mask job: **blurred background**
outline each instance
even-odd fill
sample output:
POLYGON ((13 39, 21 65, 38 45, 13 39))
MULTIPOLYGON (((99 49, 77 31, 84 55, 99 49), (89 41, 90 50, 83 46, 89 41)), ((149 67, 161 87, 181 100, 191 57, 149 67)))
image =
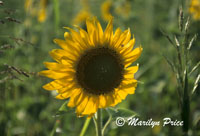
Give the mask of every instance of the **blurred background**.
MULTIPOLYGON (((52 42, 54 38, 58 38, 63 39, 63 35, 65 31, 64 26, 73 27, 73 25, 78 25, 86 29, 85 24, 85 19, 92 16, 97 16, 101 23, 104 29, 110 16, 114 16, 114 31, 118 26, 123 30, 130 28, 136 39, 136 46, 142 45, 143 49, 142 56, 132 65, 140 64, 140 68, 135 77, 140 81, 134 95, 130 95, 121 103, 116 106, 126 108, 134 111, 139 114, 141 120, 147 120, 151 118, 155 121, 162 121, 164 117, 169 117, 173 120, 181 120, 179 100, 177 92, 177 87, 176 76, 167 62, 164 56, 166 56, 171 60, 175 61, 176 51, 161 31, 163 31, 173 38, 174 35, 180 36, 178 25, 179 7, 183 2, 183 9, 186 21, 189 15, 191 20, 189 30, 189 36, 196 34, 200 34, 200 21, 191 17, 189 10, 190 1, 172 0, 75 0, 0 0, 0 136, 43 136, 50 135, 52 131, 56 131, 53 135, 64 136, 79 136, 86 117, 79 118, 72 112, 56 115, 57 111, 65 101, 55 99, 55 94, 44 90, 41 86, 52 80, 38 76, 37 72, 45 69, 43 61, 53 61, 48 53, 51 49, 60 48, 52 42)), ((148 127, 136 127, 126 125, 122 127, 117 127, 114 119, 105 132, 106 136, 131 136, 135 135, 140 136, 177 136, 182 135, 182 128, 170 126, 162 127, 162 125, 154 128, 148 127)), ((200 135, 200 88, 197 87, 195 94, 191 96, 191 101, 190 128, 189 133, 194 136, 200 135)), ((199 62, 200 40, 198 36, 191 48, 189 59, 190 69, 199 62)), ((189 88, 193 87, 196 77, 200 70, 198 69, 189 77, 189 88)), ((85 135, 90 136, 95 135, 95 128, 93 122, 91 121, 85 135)), ((108 118, 107 112, 103 112, 104 116, 103 119, 104 124, 108 118)))

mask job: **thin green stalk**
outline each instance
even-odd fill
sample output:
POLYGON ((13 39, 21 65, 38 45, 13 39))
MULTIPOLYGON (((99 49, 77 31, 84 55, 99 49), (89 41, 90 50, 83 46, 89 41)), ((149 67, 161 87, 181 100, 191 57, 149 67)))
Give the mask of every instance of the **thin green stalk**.
POLYGON ((58 127, 60 123, 60 120, 56 120, 56 121, 54 125, 53 129, 50 134, 50 136, 54 136, 56 132, 56 130, 58 127))
POLYGON ((188 136, 189 124, 190 108, 190 100, 188 90, 188 78, 187 69, 185 72, 184 87, 184 94, 182 100, 183 98, 182 110, 181 115, 183 122, 184 120, 183 128, 184 136, 188 136))
MULTIPOLYGON (((97 121, 95 117, 95 116, 93 116, 93 120, 95 125, 96 134, 98 131, 97 125, 97 121)), ((96 114, 95 113, 95 115, 96 115, 96 114)))
POLYGON ((93 118, 96 129, 96 135, 99 136, 103 136, 102 131, 102 116, 101 109, 99 109, 96 114, 96 119, 94 116, 93 118))
POLYGON ((102 131, 103 136, 107 127, 111 121, 112 120, 112 116, 108 111, 109 115, 109 118, 104 126, 102 130, 102 131))
POLYGON ((100 108, 97 113, 97 124, 98 132, 98 136, 103 136, 102 133, 102 112, 100 108))
POLYGON ((81 131, 80 136, 84 136, 85 133, 89 125, 91 118, 87 118, 85 121, 84 125, 81 131))

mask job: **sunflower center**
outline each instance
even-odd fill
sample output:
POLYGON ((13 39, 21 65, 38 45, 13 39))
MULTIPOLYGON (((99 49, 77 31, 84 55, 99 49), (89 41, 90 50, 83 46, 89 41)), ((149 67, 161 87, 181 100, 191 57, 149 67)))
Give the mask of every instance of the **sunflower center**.
POLYGON ((92 49, 88 51, 83 55, 81 57, 77 64, 76 75, 77 80, 80 85, 84 88, 84 90, 88 92, 88 93, 97 94, 97 95, 102 94, 108 93, 114 90, 114 88, 118 87, 122 80, 123 76, 123 71, 124 65, 123 67, 122 61, 119 55, 117 52, 109 48, 105 47, 102 47, 98 48, 92 49))

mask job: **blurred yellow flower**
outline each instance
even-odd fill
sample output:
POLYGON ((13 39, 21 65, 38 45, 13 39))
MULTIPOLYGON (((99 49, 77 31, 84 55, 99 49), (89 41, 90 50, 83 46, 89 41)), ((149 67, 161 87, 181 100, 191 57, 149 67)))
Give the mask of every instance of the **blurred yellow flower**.
POLYGON ((24 7, 26 12, 29 12, 27 11, 31 8, 32 2, 32 0, 25 0, 25 2, 24 7))
POLYGON ((49 0, 39 0, 41 1, 37 4, 34 4, 33 6, 34 0, 25 0, 24 7, 26 12, 30 14, 30 15, 34 17, 37 16, 39 22, 43 22, 46 20, 46 16, 47 16, 46 14, 47 10, 46 12, 47 5, 47 1, 49 0))
POLYGON ((47 4, 47 0, 40 0, 40 9, 38 13, 38 21, 40 22, 44 22, 46 19, 46 10, 47 4))
POLYGON ((23 24, 24 24, 25 27, 31 27, 32 23, 32 21, 28 18, 26 19, 25 19, 23 24))
POLYGON ((159 134, 161 130, 161 126, 159 125, 155 125, 157 126, 154 126, 152 130, 153 132, 153 134, 158 135, 159 134))
POLYGON ((55 39, 54 42, 59 45, 62 49, 54 49, 49 53, 56 62, 45 62, 44 64, 50 70, 41 71, 39 74, 55 80, 43 86, 43 88, 50 91, 55 90, 58 92, 57 99, 64 99, 71 98, 67 105, 70 107, 76 107, 77 116, 82 116, 87 115, 90 117, 94 115, 99 108, 105 108, 110 106, 114 106, 124 100, 128 94, 134 94, 137 85, 137 81, 134 77, 134 75, 138 70, 138 66, 129 66, 138 59, 143 49, 140 47, 133 49, 135 42, 134 36, 131 40, 131 34, 130 29, 123 31, 118 27, 113 35, 113 30, 112 17, 110 20, 105 30, 103 30, 99 21, 95 18, 92 19, 87 19, 86 21, 87 31, 83 30, 82 28, 78 27, 79 32, 76 31, 70 28, 66 27, 70 32, 65 32, 64 34, 65 40, 55 39))
POLYGON ((112 16, 111 11, 113 3, 111 0, 106 0, 108 1, 104 1, 101 6, 101 11, 102 17, 105 21, 109 21, 112 16))
POLYGON ((88 0, 81 0, 81 4, 85 10, 86 9, 89 10, 89 5, 88 0))
POLYGON ((76 25, 85 23, 86 19, 92 16, 90 12, 84 9, 80 11, 74 18, 72 22, 72 23, 76 25))
POLYGON ((199 20, 200 18, 200 0, 191 0, 190 4, 189 11, 192 15, 195 20, 199 20))
POLYGON ((34 0, 26 0, 24 4, 25 11, 31 15, 32 16, 36 16, 37 14, 37 9, 33 6, 34 0))
POLYGON ((122 16, 120 17, 128 18, 130 14, 131 10, 131 3, 130 2, 126 0, 127 1, 124 1, 121 5, 120 3, 117 7, 116 5, 115 12, 116 14, 122 16))
POLYGON ((92 13, 90 12, 90 8, 88 2, 88 0, 81 0, 81 4, 83 8, 79 11, 77 15, 76 14, 72 21, 72 24, 78 25, 82 24, 83 25, 85 23, 86 19, 92 17, 92 13))

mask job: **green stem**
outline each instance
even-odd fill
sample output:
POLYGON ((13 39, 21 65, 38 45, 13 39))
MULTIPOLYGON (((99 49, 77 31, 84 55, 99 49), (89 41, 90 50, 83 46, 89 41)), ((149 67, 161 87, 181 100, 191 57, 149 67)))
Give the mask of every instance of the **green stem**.
POLYGON ((60 123, 60 120, 56 120, 56 121, 54 125, 53 129, 50 134, 50 136, 54 136, 56 132, 56 130, 58 127, 60 123))
POLYGON ((89 125, 91 118, 87 118, 85 121, 84 125, 81 131, 80 136, 84 136, 85 133, 89 125))
POLYGON ((103 136, 107 127, 111 121, 112 120, 112 116, 108 111, 109 115, 109 118, 105 125, 104 126, 102 130, 102 134, 103 136))
POLYGON ((96 129, 96 135, 99 136, 103 136, 102 131, 102 114, 101 116, 102 112, 101 114, 101 109, 99 109, 96 114, 96 119, 94 116, 93 118, 96 129))

